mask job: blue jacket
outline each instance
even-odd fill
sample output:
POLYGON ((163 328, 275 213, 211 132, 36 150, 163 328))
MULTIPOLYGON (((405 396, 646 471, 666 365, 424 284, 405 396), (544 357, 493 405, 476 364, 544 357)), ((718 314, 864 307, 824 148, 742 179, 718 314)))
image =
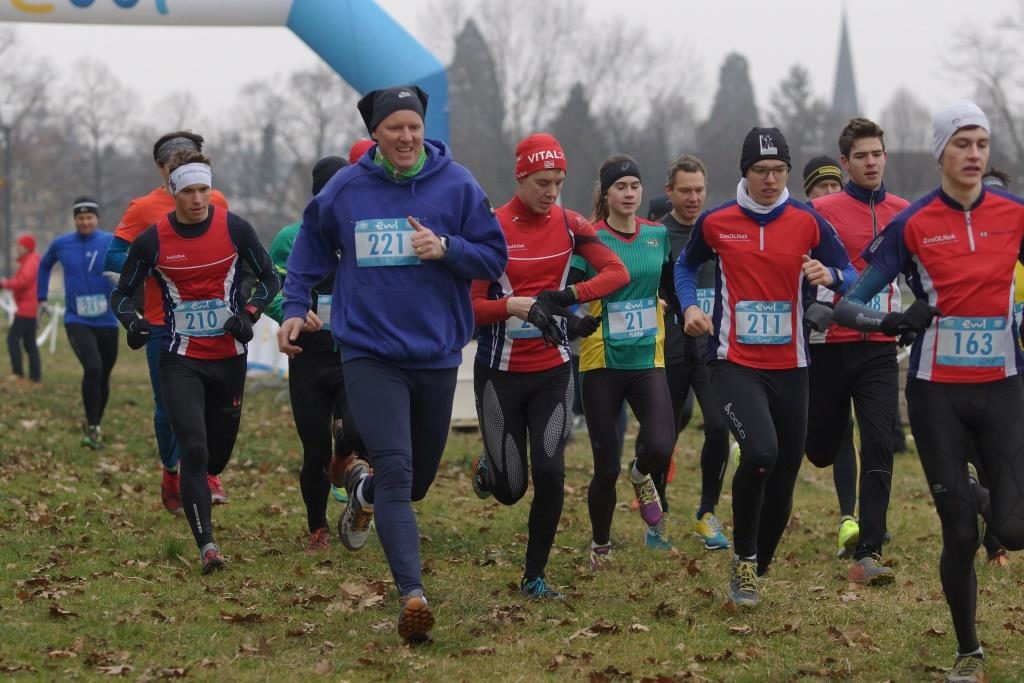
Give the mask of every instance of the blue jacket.
POLYGON ((113 237, 111 233, 101 230, 97 230, 83 238, 77 231, 60 236, 51 243, 41 260, 38 276, 38 299, 44 302, 47 298, 52 267, 59 262, 63 270, 66 309, 64 317, 65 324, 81 324, 97 327, 117 327, 117 321, 109 309, 109 296, 115 285, 103 275, 105 255, 113 237))
POLYGON ((474 324, 469 285, 473 279, 496 280, 504 271, 507 260, 506 242, 488 199, 468 170, 453 161, 444 142, 426 140, 427 159, 422 169, 413 179, 393 181, 375 161, 372 149, 358 164, 341 169, 305 209, 300 229, 288 259, 283 308, 285 318, 304 318, 309 306, 309 291, 336 267, 331 325, 346 362, 362 357, 378 358, 408 369, 458 367, 463 347, 471 340, 474 324), (439 236, 448 235, 450 247, 441 260, 420 262, 409 246, 410 230, 405 217, 412 216, 439 236))

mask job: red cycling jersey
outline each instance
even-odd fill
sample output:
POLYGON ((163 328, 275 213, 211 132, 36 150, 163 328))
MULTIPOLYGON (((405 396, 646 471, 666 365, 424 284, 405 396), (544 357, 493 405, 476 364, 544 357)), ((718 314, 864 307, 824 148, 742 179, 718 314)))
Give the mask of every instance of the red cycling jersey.
POLYGON ((599 274, 575 286, 580 303, 604 297, 628 283, 629 276, 624 265, 597 237, 594 227, 580 214, 555 206, 546 214, 536 214, 517 197, 513 197, 507 204, 497 209, 496 214, 506 238, 509 257, 505 272, 497 282, 473 281, 471 291, 476 324, 480 329, 476 362, 495 369, 516 372, 535 372, 554 368, 570 360, 568 348, 546 345, 536 328, 507 313, 506 298, 512 296, 534 296, 545 290, 557 290, 565 287, 572 256, 578 254, 587 260, 599 274))
POLYGON ((890 280, 902 271, 915 294, 937 308, 941 313, 915 341, 910 358, 908 377, 938 382, 975 383, 995 381, 1020 373, 1024 360, 1017 342, 1018 332, 1013 313, 1015 264, 1024 254, 1024 200, 1001 190, 985 188, 967 211, 941 189, 933 191, 897 215, 882 234, 863 253, 864 260, 883 278, 890 280))
MULTIPOLYGON (((867 265, 860 253, 885 229, 894 216, 909 205, 908 201, 889 192, 883 186, 873 191, 863 188, 850 181, 842 191, 814 199, 812 205, 834 228, 847 251, 857 272, 861 274, 867 265)), ((894 338, 878 332, 866 334, 833 323, 825 332, 810 332, 809 343, 834 343, 866 341, 893 343, 894 338)), ((899 312, 901 308, 901 297, 898 283, 894 281, 867 304, 872 308, 885 312, 899 312)), ((839 295, 823 287, 817 287, 817 299, 834 304, 840 299, 839 295)))

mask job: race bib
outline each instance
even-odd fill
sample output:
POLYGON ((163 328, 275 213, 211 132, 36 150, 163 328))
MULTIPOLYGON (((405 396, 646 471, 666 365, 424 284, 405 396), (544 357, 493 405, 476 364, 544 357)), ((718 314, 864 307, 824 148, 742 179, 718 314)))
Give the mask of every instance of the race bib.
POLYGON ((712 315, 715 291, 713 288, 701 288, 696 290, 698 305, 706 315, 712 315))
POLYGON ((996 367, 1004 365, 1011 337, 1006 331, 1007 321, 1002 317, 943 317, 938 320, 936 363, 953 366, 996 367))
POLYGON ((75 297, 75 308, 78 315, 87 318, 92 318, 104 315, 108 310, 108 300, 106 296, 102 294, 93 294, 89 295, 80 295, 75 297))
POLYGON ((1022 318, 1022 313, 1024 313, 1024 302, 1018 302, 1014 304, 1014 314, 1015 320, 1019 323, 1022 318))
POLYGON ((656 335, 658 331, 657 310, 658 301, 654 297, 620 302, 609 302, 606 307, 608 326, 609 338, 615 340, 631 339, 656 335))
POLYGON ((323 324, 321 329, 329 331, 331 329, 330 325, 332 298, 332 295, 318 295, 317 302, 317 315, 321 320, 323 324))
POLYGON ((405 218, 389 218, 358 221, 355 227, 355 244, 357 267, 383 267, 420 265, 421 261, 416 255, 411 244, 411 238, 415 231, 405 218))
POLYGON ((781 345, 790 343, 792 339, 792 303, 787 301, 739 301, 736 305, 736 339, 741 344, 781 345))
POLYGON ((540 329, 528 322, 515 317, 509 319, 506 323, 506 333, 509 338, 514 339, 538 338, 542 336, 540 329))
POLYGON ((174 318, 175 332, 181 335, 193 337, 218 336, 224 334, 223 325, 232 313, 226 301, 218 299, 197 301, 183 301, 178 303, 174 310, 174 318))

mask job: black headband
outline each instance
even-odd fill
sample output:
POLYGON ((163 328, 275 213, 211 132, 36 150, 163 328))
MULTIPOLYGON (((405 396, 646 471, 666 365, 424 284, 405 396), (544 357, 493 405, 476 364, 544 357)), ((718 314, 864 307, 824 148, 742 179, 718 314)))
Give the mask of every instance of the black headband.
POLYGON ((185 150, 200 152, 201 151, 198 145, 193 140, 183 137, 175 137, 169 139, 161 144, 158 148, 156 154, 156 160, 158 164, 166 164, 175 152, 185 150))
POLYGON ((630 160, 617 161, 605 167, 600 174, 600 189, 602 196, 619 179, 623 177, 632 176, 641 181, 640 169, 636 161, 630 160))

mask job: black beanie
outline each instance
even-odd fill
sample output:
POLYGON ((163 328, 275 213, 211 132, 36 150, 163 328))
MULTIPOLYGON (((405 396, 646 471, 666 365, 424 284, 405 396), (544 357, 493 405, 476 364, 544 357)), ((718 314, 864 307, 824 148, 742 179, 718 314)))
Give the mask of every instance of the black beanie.
POLYGON ((375 90, 370 92, 360 99, 357 106, 368 131, 372 135, 374 131, 381 121, 397 111, 410 110, 424 118, 427 107, 428 95, 416 85, 407 85, 375 90))
POLYGON ((784 161, 788 167, 792 167, 788 145, 783 135, 779 129, 774 127, 767 128, 755 127, 748 132, 743 142, 740 167, 741 175, 745 175, 749 168, 756 163, 763 160, 775 160, 784 161))
POLYGON ((350 164, 339 156, 327 156, 317 161, 312 170, 312 194, 317 195, 338 170, 350 164))
POLYGON ((85 213, 92 213, 98 216, 99 214, 99 205, 97 201, 87 196, 79 196, 74 200, 72 208, 74 216, 85 213))
POLYGON ((842 172, 838 162, 832 158, 826 155, 822 155, 813 158, 807 162, 803 170, 803 177, 805 194, 809 194, 815 185, 826 180, 833 180, 839 183, 840 187, 843 187, 842 172))

